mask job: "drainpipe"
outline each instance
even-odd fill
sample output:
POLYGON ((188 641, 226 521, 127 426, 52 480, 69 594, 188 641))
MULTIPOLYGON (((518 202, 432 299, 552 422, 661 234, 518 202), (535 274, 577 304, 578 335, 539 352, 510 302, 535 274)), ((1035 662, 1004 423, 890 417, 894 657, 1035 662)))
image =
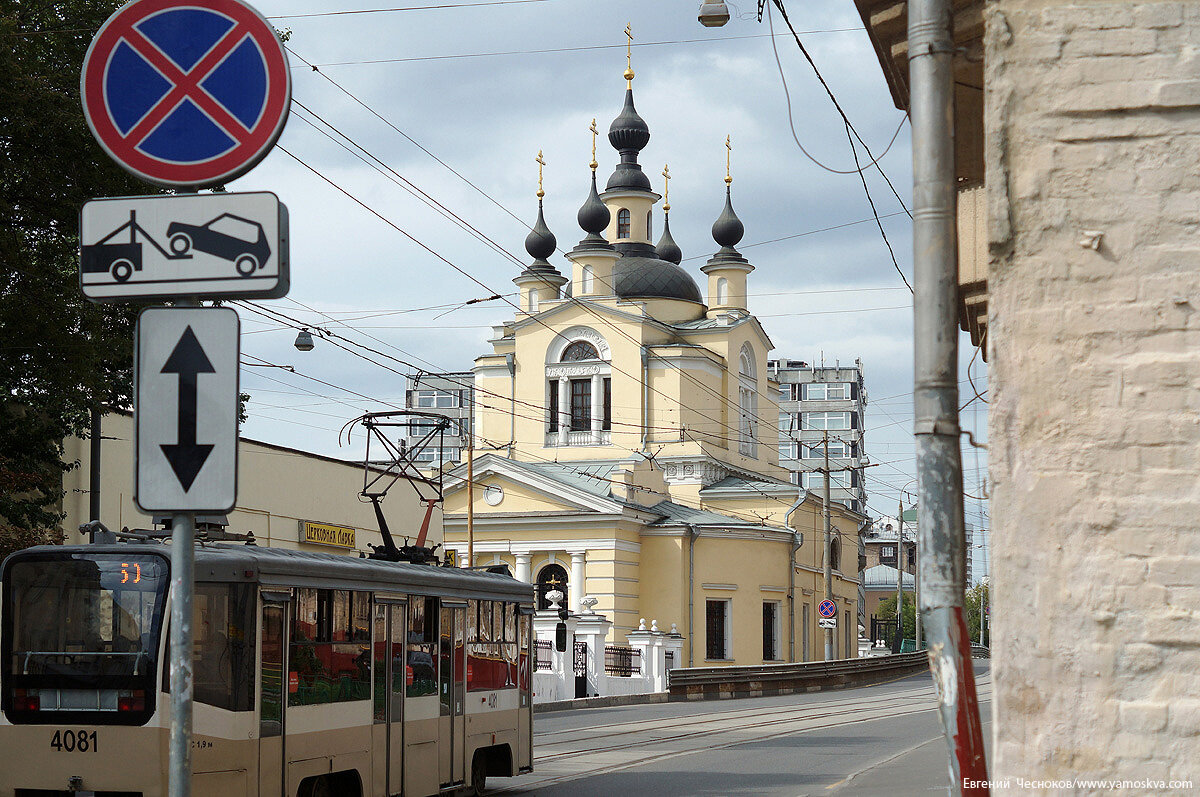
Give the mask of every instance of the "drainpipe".
POLYGON ((963 788, 964 780, 986 783, 987 772, 964 607, 965 544, 957 380, 957 291, 956 190, 953 131, 953 44, 950 0, 910 0, 908 7, 908 39, 914 179, 914 428, 918 482, 918 526, 922 591, 920 602, 930 665, 939 700, 939 715, 948 746, 952 794, 988 794, 987 787, 963 788))
POLYGON ((688 655, 688 667, 692 667, 694 663, 694 649, 696 641, 694 629, 694 547, 698 532, 692 524, 683 524, 688 532, 689 549, 688 554, 688 632, 689 636, 688 655))
POLYGON ((510 459, 513 457, 513 450, 515 442, 515 355, 511 353, 505 355, 505 360, 510 376, 510 440, 507 455, 510 459))
POLYGON ((800 489, 798 498, 785 513, 785 527, 792 531, 793 538, 790 548, 790 554, 788 564, 788 589, 787 593, 789 636, 788 659, 790 663, 795 663, 795 607, 794 600, 795 578, 795 560, 796 554, 802 544, 803 539, 802 535, 791 528, 791 517, 804 501, 807 495, 807 491, 800 489))
MULTIPOLYGON (((648 372, 649 350, 647 346, 641 345, 641 351, 642 373, 642 432, 641 447, 643 452, 648 452, 648 432, 649 418, 648 395, 648 384, 649 376, 648 372)), ((689 631, 690 629, 690 618, 689 620, 689 631)))

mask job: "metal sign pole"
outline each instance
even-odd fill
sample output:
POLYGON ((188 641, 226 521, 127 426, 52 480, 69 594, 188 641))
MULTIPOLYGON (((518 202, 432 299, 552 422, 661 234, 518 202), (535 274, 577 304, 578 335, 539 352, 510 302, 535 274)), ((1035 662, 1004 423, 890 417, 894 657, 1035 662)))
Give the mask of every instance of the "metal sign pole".
POLYGON ((190 513, 177 513, 172 516, 171 533, 172 597, 170 651, 170 683, 171 717, 169 745, 169 797, 190 797, 193 690, 193 656, 194 552, 194 515, 190 513))

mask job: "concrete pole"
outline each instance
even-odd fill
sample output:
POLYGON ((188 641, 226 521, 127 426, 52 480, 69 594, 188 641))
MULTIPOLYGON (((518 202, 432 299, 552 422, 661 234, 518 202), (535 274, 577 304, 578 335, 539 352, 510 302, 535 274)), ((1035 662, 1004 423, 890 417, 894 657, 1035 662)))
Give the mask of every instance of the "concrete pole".
POLYGON ((89 466, 90 473, 89 494, 89 520, 94 521, 101 520, 101 464, 102 416, 102 407, 98 404, 91 408, 91 418, 89 466))
POLYGON ((929 659, 939 700, 939 716, 948 745, 951 794, 987 794, 987 787, 963 788, 964 780, 986 784, 986 763, 964 607, 965 540, 958 402, 958 308, 953 81, 953 42, 950 0, 909 0, 907 14, 914 186, 914 429, 918 484, 918 533, 921 538, 922 601, 925 629, 930 636, 929 659))
POLYGON ((193 683, 194 529, 194 516, 190 513, 179 513, 172 516, 171 535, 171 583, 172 595, 170 637, 170 696, 171 712, 169 738, 169 797, 188 797, 191 793, 191 762, 193 683))
MULTIPOLYGON (((827 431, 823 437, 824 462, 823 499, 824 547, 824 566, 825 600, 833 601, 831 556, 832 550, 832 539, 830 509, 830 468, 828 446, 829 439, 827 431)), ((829 661, 833 660, 834 630, 830 628, 824 628, 824 660, 829 661)))

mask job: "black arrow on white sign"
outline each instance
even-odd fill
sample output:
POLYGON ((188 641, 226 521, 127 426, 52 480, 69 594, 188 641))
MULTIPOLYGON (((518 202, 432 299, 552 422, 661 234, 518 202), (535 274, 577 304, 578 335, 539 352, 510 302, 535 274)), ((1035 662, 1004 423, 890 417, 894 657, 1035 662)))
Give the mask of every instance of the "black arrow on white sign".
POLYGON ((185 492, 189 490, 215 445, 197 443, 197 407, 198 373, 216 373, 214 368, 189 324, 184 331, 174 349, 161 369, 161 373, 175 373, 179 375, 178 405, 178 444, 159 444, 185 492))

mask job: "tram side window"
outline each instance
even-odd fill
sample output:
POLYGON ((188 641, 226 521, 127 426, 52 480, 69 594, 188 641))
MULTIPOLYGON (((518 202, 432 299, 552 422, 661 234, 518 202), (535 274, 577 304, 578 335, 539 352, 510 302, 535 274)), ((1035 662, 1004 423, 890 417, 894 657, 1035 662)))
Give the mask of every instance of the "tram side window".
POLYGON ((516 604, 496 601, 470 600, 468 606, 468 662, 467 685, 468 691, 493 690, 516 686, 518 654, 516 612, 516 604))
POLYGON ((437 666, 436 651, 438 612, 437 599, 412 596, 409 603, 406 685, 406 696, 411 697, 437 695, 437 666))
POLYGON ((336 590, 297 589, 290 649, 289 706, 322 704, 370 699, 371 654, 369 641, 370 595, 366 593, 336 590))
POLYGON ((203 703, 231 711, 250 711, 254 707, 255 611, 255 592, 249 584, 214 584, 198 583, 196 587, 194 615, 194 681, 195 699, 203 703))

